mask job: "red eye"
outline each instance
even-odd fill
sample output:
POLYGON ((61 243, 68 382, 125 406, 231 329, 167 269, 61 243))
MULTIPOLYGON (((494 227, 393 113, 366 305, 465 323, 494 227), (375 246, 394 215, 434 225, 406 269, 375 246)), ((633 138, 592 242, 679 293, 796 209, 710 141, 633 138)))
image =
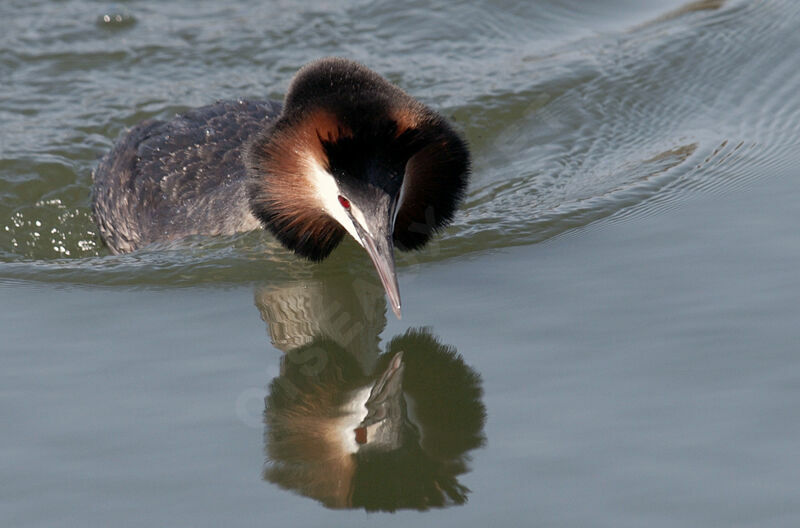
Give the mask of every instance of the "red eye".
POLYGON ((351 205, 350 204, 349 200, 344 197, 340 195, 339 194, 338 199, 340 203, 346 210, 350 210, 351 205))
POLYGON ((354 430, 355 432, 355 439, 358 444, 365 444, 367 441, 367 431, 365 427, 359 427, 354 430))

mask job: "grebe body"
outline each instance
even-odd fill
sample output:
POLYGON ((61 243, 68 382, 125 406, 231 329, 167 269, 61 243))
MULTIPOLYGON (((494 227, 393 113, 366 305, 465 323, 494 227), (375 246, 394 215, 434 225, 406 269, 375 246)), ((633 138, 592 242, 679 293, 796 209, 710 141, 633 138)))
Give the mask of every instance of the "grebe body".
POLYGON ((395 312, 400 317, 400 298, 394 266, 394 247, 403 250, 421 249, 436 231, 449 224, 465 193, 470 169, 468 145, 443 117, 364 66, 346 59, 326 58, 307 64, 294 76, 283 104, 271 101, 225 101, 186 112, 169 121, 146 121, 129 130, 100 162, 94 174, 92 209, 102 237, 113 253, 129 252, 152 243, 174 240, 191 235, 227 235, 263 227, 269 230, 285 247, 310 260, 324 260, 347 233, 368 251, 395 312))

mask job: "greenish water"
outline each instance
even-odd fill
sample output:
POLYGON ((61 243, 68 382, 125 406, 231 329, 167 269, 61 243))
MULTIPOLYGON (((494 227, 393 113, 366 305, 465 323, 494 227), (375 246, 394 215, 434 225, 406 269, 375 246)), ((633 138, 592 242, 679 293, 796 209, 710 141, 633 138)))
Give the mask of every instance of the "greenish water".
POLYGON ((0 6, 0 344, 0 520, 4 526, 168 525, 207 526, 383 524, 597 526, 796 526, 800 519, 800 420, 800 332, 799 137, 800 127, 800 6, 791 1, 657 2, 556 0, 443 5, 349 2, 332 4, 173 2, 107 3, 79 1, 7 2, 0 6), (364 251, 349 243, 317 267, 296 260, 261 233, 211 240, 194 240, 112 257, 98 239, 88 208, 92 167, 125 127, 224 97, 281 97, 294 70, 312 58, 333 54, 359 59, 452 118, 471 142, 476 170, 466 205, 449 231, 424 252, 401 257, 398 264, 405 319, 391 317, 364 251), (387 398, 391 425, 355 437, 370 389, 389 374, 396 352, 402 351, 402 391, 387 398), (399 510, 365 515, 364 509, 399 510))

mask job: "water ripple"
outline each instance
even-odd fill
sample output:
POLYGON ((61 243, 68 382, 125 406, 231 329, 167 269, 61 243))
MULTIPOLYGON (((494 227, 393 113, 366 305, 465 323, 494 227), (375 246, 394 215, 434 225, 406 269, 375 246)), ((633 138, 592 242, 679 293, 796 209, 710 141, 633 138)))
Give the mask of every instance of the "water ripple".
MULTIPOLYGON (((231 282, 256 280, 265 273, 309 272, 259 232, 226 239, 190 241, 122 257, 109 256, 98 238, 89 209, 90 171, 121 130, 151 116, 165 118, 187 107, 237 95, 279 97, 298 64, 318 55, 344 54, 366 62, 430 104, 440 107, 464 130, 474 149, 475 177, 464 209, 448 232, 424 252, 400 256, 398 265, 405 268, 480 251, 539 242, 603 218, 626 222, 673 206, 697 193, 722 193, 753 184, 773 172, 797 165, 797 145, 800 132, 800 69, 797 56, 784 50, 800 48, 800 5, 791 1, 699 1, 639 19, 636 10, 620 18, 600 15, 607 7, 580 10, 570 1, 531 5, 511 2, 428 8, 425 2, 410 3, 401 12, 388 2, 350 2, 337 6, 282 10, 279 3, 252 5, 249 12, 223 16, 218 5, 201 3, 194 14, 144 3, 130 8, 120 23, 97 22, 113 12, 97 13, 91 5, 74 0, 76 18, 44 17, 45 4, 32 3, 17 12, 19 27, 0 36, 0 69, 10 72, 0 116, 4 126, 0 156, 0 275, 5 278, 115 284, 231 282)), ((329 265, 341 266, 353 249, 344 247, 329 265)))

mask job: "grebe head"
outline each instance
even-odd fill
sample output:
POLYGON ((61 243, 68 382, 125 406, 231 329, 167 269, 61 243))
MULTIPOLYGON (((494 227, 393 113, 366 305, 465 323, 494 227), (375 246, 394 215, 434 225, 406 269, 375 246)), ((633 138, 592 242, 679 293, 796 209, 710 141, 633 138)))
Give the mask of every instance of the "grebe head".
POLYGON ((380 76, 360 64, 340 58, 326 58, 307 64, 295 75, 285 99, 282 114, 247 148, 248 190, 252 212, 286 247, 315 262, 326 258, 348 232, 368 253, 377 270, 395 315, 401 316, 401 304, 394 263, 394 249, 411 250, 423 247, 435 232, 450 222, 465 192, 470 168, 468 146, 442 116, 415 100, 380 76))

